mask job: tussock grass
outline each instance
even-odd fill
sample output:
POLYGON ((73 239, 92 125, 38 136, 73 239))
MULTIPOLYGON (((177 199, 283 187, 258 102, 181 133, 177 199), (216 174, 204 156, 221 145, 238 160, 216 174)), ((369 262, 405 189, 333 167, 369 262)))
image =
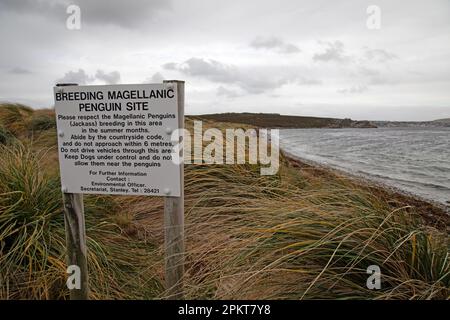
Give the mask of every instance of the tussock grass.
POLYGON ((0 104, 0 138, 2 132, 8 132, 18 138, 29 138, 46 132, 46 130, 56 128, 56 121, 53 109, 46 109, 34 110, 24 105, 7 103, 8 104, 0 104))
POLYGON ((4 145, 10 143, 12 139, 13 141, 13 136, 7 129, 0 125, 0 145, 4 145))
MULTIPOLYGON (((68 291, 65 287, 65 239, 59 179, 56 175, 48 176, 41 169, 40 163, 47 153, 34 153, 29 145, 18 144, 8 147, 0 147, 0 280, 0 299, 52 299, 67 298, 68 291)), ((154 291, 159 286, 158 281, 152 279, 152 275, 144 274, 145 279, 135 276, 138 270, 148 265, 148 259, 151 255, 152 247, 143 241, 131 240, 111 218, 108 213, 114 210, 115 203, 107 197, 86 197, 85 206, 91 293, 92 298, 150 298, 155 295, 154 291), (151 285, 146 288, 142 287, 142 280, 151 281, 151 285)))
POLYGON ((33 132, 38 131, 42 131, 47 130, 52 128, 56 128, 56 121, 53 110, 46 109, 48 110, 42 109, 44 110, 40 110, 34 111, 29 123, 29 129, 33 132))
POLYGON ((190 210, 187 215, 188 261, 188 291, 191 298, 201 297, 235 299, 261 299, 340 298, 409 299, 448 298, 450 275, 448 251, 448 238, 445 232, 423 225, 421 217, 409 207, 395 209, 373 197, 369 192, 349 183, 326 181, 315 181, 313 190, 305 181, 291 181, 295 175, 290 168, 283 168, 278 181, 254 176, 248 170, 236 171, 230 167, 217 170, 205 168, 200 175, 197 168, 188 168, 186 180, 191 182, 188 200, 190 210), (366 268, 371 265, 378 265, 383 275, 382 290, 368 290, 366 286, 366 268))
POLYGON ((16 136, 23 137, 28 131, 29 122, 33 113, 33 109, 21 104, 11 104, 0 104, 0 125, 10 132, 16 136))
MULTIPOLYGON (((185 166, 186 260, 185 291, 188 299, 448 299, 450 294, 449 239, 445 226, 426 223, 423 210, 412 200, 392 201, 396 196, 375 194, 372 188, 333 173, 303 165, 296 168, 283 156, 279 172, 273 176, 260 176, 259 165, 189 165, 185 166), (371 265, 378 265, 382 273, 381 290, 368 290, 366 268, 371 265)), ((69 292, 65 287, 65 244, 56 148, 56 133, 54 127, 21 125, 0 118, 1 123, 22 140, 0 147, 0 299, 53 299, 67 298, 69 292)), ((85 202, 91 293, 93 299, 116 298, 163 298, 166 294, 162 285, 164 279, 163 224, 163 203, 160 197, 127 197, 85 196, 85 202)), ((208 121, 203 123, 205 129, 215 126, 222 130, 232 125, 208 121)), ((33 119, 32 111, 26 119, 33 119)))

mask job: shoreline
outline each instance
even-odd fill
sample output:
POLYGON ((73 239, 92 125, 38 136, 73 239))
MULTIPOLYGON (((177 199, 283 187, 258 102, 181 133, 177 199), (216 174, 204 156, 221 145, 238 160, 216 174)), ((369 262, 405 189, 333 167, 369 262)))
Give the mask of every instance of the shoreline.
POLYGON ((426 222, 439 227, 441 229, 443 228, 450 232, 450 206, 439 202, 428 199, 407 191, 387 184, 364 175, 351 173, 344 170, 325 165, 315 161, 303 158, 281 148, 280 153, 286 158, 290 165, 300 170, 305 169, 314 171, 320 174, 331 174, 349 179, 357 185, 364 188, 368 188, 373 192, 391 202, 397 203, 401 206, 408 206, 415 207, 426 222))

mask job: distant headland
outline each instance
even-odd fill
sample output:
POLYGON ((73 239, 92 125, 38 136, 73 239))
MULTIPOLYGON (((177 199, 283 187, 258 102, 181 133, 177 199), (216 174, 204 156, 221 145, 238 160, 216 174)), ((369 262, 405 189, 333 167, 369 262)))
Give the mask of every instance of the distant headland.
POLYGON ((368 121, 358 121, 347 118, 343 119, 333 118, 327 118, 303 116, 284 115, 273 113, 221 113, 219 114, 209 114, 198 116, 204 119, 223 122, 240 123, 266 128, 375 128, 377 126, 368 121))
POLYGON ((245 112, 241 113, 223 113, 199 115, 198 117, 209 120, 225 122, 246 124, 264 128, 367 128, 390 127, 450 127, 450 118, 440 119, 432 121, 380 121, 354 120, 347 118, 342 119, 336 118, 329 118, 305 116, 283 115, 275 113, 252 113, 245 112))

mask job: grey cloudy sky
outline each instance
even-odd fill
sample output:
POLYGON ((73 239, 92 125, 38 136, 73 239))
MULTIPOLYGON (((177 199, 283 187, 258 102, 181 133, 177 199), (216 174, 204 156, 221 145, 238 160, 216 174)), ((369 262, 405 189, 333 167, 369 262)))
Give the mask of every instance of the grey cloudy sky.
POLYGON ((143 0, 0 0, 0 100, 25 103, 37 108, 53 106, 52 87, 58 81, 77 82, 81 84, 107 84, 158 82, 167 79, 182 79, 186 81, 186 113, 191 114, 222 112, 273 112, 288 114, 345 117, 357 119, 426 120, 450 117, 450 0, 421 1, 363 0, 319 0, 311 1, 289 0, 274 1, 160 0, 147 1, 143 0), (66 28, 67 7, 76 3, 81 9, 81 30, 70 30, 66 28), (369 29, 366 24, 369 15, 366 11, 369 5, 377 5, 381 10, 381 29, 369 29))

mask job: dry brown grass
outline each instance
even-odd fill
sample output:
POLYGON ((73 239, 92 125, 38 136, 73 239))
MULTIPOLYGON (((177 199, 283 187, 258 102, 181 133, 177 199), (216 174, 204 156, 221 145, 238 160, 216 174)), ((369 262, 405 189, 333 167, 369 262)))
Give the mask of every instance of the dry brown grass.
MULTIPOLYGON (((431 225, 423 219, 424 211, 414 199, 398 198, 388 192, 382 192, 325 170, 320 170, 282 158, 279 173, 273 176, 260 176, 259 165, 187 165, 185 169, 186 261, 185 289, 187 298, 228 299, 432 299, 449 299, 450 272, 448 251, 449 237, 441 222, 431 225), (366 289, 366 268, 373 264, 379 265, 382 272, 382 290, 366 289)), ((58 176, 55 130, 51 128, 34 134, 32 144, 24 126, 8 123, 22 141, 22 147, 13 144, 3 147, 0 159, 0 277, 4 280, 0 286, 0 298, 64 298, 68 296, 64 284, 64 244, 58 176), (11 253, 11 239, 15 239, 15 251, 11 253), (44 149, 45 157, 38 156, 44 149)), ((163 209, 162 199, 155 197, 121 197, 88 196, 86 200, 86 211, 92 298, 163 298, 163 209)), ((214 126, 223 129, 231 125, 207 122, 204 129, 214 126)))

